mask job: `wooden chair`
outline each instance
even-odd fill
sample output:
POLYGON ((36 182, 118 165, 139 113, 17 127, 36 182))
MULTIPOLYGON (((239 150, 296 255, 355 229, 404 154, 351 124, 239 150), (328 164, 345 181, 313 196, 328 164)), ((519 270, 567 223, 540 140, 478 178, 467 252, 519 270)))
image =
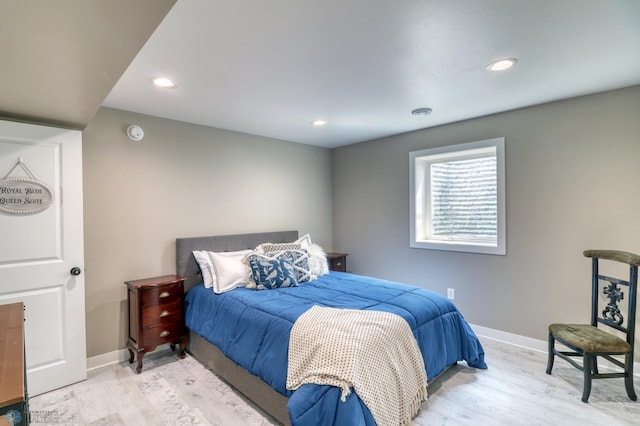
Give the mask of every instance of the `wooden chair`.
POLYGON ((634 340, 636 317, 636 303, 638 272, 640 256, 626 252, 610 250, 588 250, 583 253, 585 257, 592 258, 592 304, 590 324, 550 324, 549 330, 547 374, 551 374, 555 356, 562 358, 583 372, 584 378, 582 401, 586 403, 590 395, 592 379, 611 378, 625 378, 626 393, 633 402, 637 399, 633 384, 634 340), (630 266, 628 281, 610 277, 599 274, 598 263, 600 259, 624 263, 630 266), (601 374, 598 369, 597 357, 602 357, 624 370, 601 374), (599 281, 604 281, 603 293, 610 301, 601 312, 598 304, 599 281), (625 300, 625 286, 628 290, 627 300, 628 304, 626 321, 618 305, 619 301, 625 300), (625 339, 605 331, 606 327, 597 328, 600 325, 607 326, 625 335, 625 339), (571 349, 571 351, 555 350, 555 340, 571 349), (570 357, 583 357, 582 366, 570 357), (624 356, 624 362, 613 357, 615 355, 624 356))

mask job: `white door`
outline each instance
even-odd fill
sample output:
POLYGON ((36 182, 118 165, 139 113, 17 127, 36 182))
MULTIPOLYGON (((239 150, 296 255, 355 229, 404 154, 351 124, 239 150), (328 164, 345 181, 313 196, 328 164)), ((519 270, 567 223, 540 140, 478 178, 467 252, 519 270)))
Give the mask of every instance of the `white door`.
POLYGON ((22 301, 25 306, 25 336, 28 394, 33 396, 86 379, 86 354, 83 233, 81 131, 71 130, 4 121, 0 122, 0 213, 0 304, 22 301), (41 182, 52 194, 52 203, 44 211, 13 211, 31 203, 22 192, 29 191, 5 183, 13 178, 41 182), (78 268, 79 276, 71 273, 72 268, 78 268))

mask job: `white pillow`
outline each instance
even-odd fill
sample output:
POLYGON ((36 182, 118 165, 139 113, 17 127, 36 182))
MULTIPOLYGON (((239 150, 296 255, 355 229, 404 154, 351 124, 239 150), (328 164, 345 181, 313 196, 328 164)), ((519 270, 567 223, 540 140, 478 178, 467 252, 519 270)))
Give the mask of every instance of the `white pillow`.
POLYGON ((305 234, 305 235, 301 237, 293 243, 299 243, 301 246, 301 248, 307 250, 310 245, 311 247, 312 241, 310 235, 311 234, 305 234))
POLYGON ((233 289, 240 286, 246 286, 250 280, 250 268, 244 260, 245 256, 253 251, 250 250, 243 250, 239 251, 227 252, 192 251, 197 262, 200 267, 205 287, 209 288, 213 287, 213 291, 219 294, 233 289))
POLYGON ((321 246, 315 243, 311 243, 306 249, 309 257, 309 268, 311 275, 316 277, 322 275, 329 273, 328 263, 325 251, 321 246))
POLYGON ((302 249, 308 251, 309 261, 309 269, 313 280, 318 276, 329 273, 328 262, 323 248, 317 244, 313 243, 309 234, 307 233, 294 242, 300 244, 302 249))

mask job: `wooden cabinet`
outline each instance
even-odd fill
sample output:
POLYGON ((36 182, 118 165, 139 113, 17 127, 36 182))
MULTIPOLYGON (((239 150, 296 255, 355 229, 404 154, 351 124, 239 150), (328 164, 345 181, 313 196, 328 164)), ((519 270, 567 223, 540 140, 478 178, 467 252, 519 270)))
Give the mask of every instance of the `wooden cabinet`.
POLYGON ((346 265, 346 258, 347 254, 343 253, 328 253, 326 254, 328 261, 330 270, 334 271, 347 272, 346 265))
POLYGON ((26 371, 24 349, 24 308, 22 303, 0 305, 0 424, 23 425, 29 425, 28 400, 26 382, 26 371))
POLYGON ((155 350, 158 345, 169 343, 173 351, 179 343, 179 356, 184 359, 187 340, 183 314, 184 294, 184 278, 173 275, 156 277, 125 282, 128 290, 129 324, 128 338, 129 362, 133 363, 135 354, 137 358, 136 372, 140 373, 142 369, 142 363, 145 353, 155 350))

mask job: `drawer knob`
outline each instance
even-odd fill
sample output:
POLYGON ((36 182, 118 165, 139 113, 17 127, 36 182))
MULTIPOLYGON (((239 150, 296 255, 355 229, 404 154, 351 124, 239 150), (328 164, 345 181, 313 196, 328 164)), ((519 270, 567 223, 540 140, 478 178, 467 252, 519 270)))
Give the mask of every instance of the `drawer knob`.
POLYGON ((164 330, 166 331, 162 331, 159 335, 159 337, 165 337, 169 335, 170 333, 171 332, 164 330))
POLYGON ((168 316, 169 315, 169 311, 165 310, 161 312, 159 316, 161 317, 159 318, 163 318, 168 316))
POLYGON ((165 298, 170 296, 170 293, 166 291, 164 291, 160 293, 159 298, 165 298))

